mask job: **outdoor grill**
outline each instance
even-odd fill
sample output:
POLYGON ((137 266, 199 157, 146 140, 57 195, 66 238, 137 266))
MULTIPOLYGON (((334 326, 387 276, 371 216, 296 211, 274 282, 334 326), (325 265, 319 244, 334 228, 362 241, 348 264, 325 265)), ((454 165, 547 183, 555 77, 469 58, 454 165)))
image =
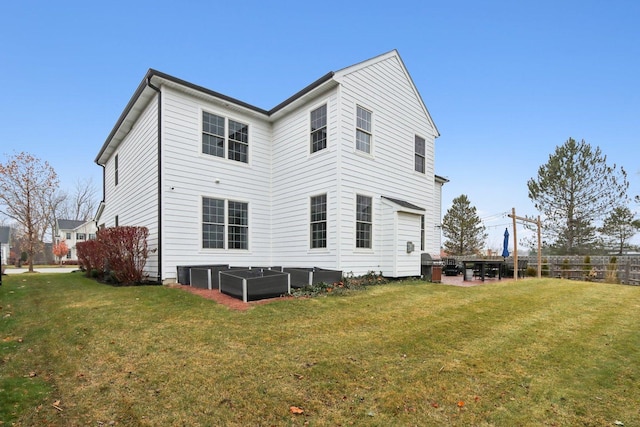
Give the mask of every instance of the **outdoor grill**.
POLYGON ((430 254, 426 253, 421 253, 421 275, 424 280, 436 283, 441 283, 442 265, 442 261, 432 258, 430 254))

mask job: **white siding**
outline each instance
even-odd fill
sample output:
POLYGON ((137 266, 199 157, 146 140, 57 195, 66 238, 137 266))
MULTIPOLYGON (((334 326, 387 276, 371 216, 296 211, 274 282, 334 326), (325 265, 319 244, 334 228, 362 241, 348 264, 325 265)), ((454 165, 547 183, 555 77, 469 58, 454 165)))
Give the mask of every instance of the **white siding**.
MULTIPOLYGON (((379 265, 389 265, 381 259, 387 256, 380 239, 384 239, 380 233, 374 235, 374 253, 362 253, 354 250, 353 215, 347 214, 354 193, 367 192, 401 199, 424 208, 426 228, 433 227, 439 209, 434 189, 434 142, 436 130, 431 127, 421 103, 410 81, 397 57, 393 56, 362 67, 355 67, 351 73, 349 69, 338 77, 341 83, 341 92, 339 132, 341 156, 342 197, 339 204, 344 213, 340 227, 342 238, 341 253, 341 268, 357 267, 362 274, 368 262, 369 270, 376 270, 379 265), (370 156, 355 150, 356 105, 360 105, 372 111, 372 151, 370 156), (415 134, 424 137, 426 144, 426 174, 414 171, 414 144, 415 134)), ((427 239, 425 252, 438 252, 433 239, 427 239)), ((416 266, 419 272, 419 238, 416 238, 418 258, 416 266)), ((403 267, 399 272, 409 271, 403 267)))
POLYGON ((336 214, 338 210, 336 156, 339 141, 337 137, 337 91, 334 89, 279 120, 273 126, 272 205, 272 243, 273 257, 277 265, 336 268, 337 230, 336 214), (327 249, 310 249, 310 197, 327 193, 327 249), (310 154, 310 112, 323 104, 327 104, 327 148, 310 154))
POLYGON ((270 210, 269 189, 271 161, 270 156, 271 126, 265 119, 240 111, 222 107, 210 101, 194 97, 167 87, 163 87, 163 242, 163 279, 176 278, 176 267, 180 265, 208 264, 257 265, 271 265, 270 248, 270 210), (202 197, 207 197, 246 202, 249 208, 249 250, 202 249, 202 197), (249 128, 249 164, 202 153, 202 115, 204 111, 247 124, 249 128))
MULTIPOLYGON (((336 72, 333 78, 339 85, 329 85, 308 93, 272 117, 160 77, 162 96, 161 163, 162 175, 158 178, 157 137, 157 98, 153 98, 115 152, 119 157, 120 184, 114 187, 114 156, 105 165, 106 194, 101 223, 111 227, 117 214, 121 225, 144 225, 150 228, 150 249, 158 247, 158 216, 162 218, 161 276, 163 280, 175 279, 177 266, 198 264, 271 265, 336 268, 358 275, 373 271, 395 276, 418 275, 420 271, 420 215, 399 212, 380 198, 385 196, 404 200, 425 209, 425 251, 437 255, 439 248, 440 190, 434 179, 434 141, 437 133, 399 57, 393 52, 336 72), (249 250, 202 249, 202 197, 246 202, 249 207, 249 250), (249 124, 249 160, 247 164, 202 153, 202 111, 249 124), (373 202, 373 243, 370 249, 355 248, 355 201, 358 194, 369 196, 373 202), (327 194, 327 248, 310 250, 310 196, 327 194), (327 105, 327 148, 310 154, 310 112, 323 104, 327 105), (355 150, 356 105, 372 111, 372 152, 364 154, 355 150), (426 174, 414 171, 414 135, 426 139, 426 174), (406 252, 406 241, 413 241, 417 250, 410 254, 406 252), (158 186, 159 181, 162 199, 159 213, 158 186)), ((150 273, 157 269, 157 259, 152 256, 148 266, 150 273)))
MULTIPOLYGON (((108 227, 115 226, 115 217, 118 216, 118 226, 143 226, 149 229, 148 247, 152 251, 158 247, 158 195, 157 118, 157 98, 153 98, 115 152, 118 156, 118 185, 115 185, 114 163, 115 156, 110 157, 105 166, 105 208, 101 217, 101 223, 108 227)), ((150 252, 145 271, 154 281, 157 277, 157 252, 150 252)))
POLYGON ((415 276, 419 276, 421 268, 420 263, 420 246, 419 242, 420 236, 420 216, 413 214, 398 211, 397 215, 398 227, 398 231, 396 243, 396 277, 415 276), (414 246, 415 250, 409 254, 407 251, 407 242, 412 242, 414 246))

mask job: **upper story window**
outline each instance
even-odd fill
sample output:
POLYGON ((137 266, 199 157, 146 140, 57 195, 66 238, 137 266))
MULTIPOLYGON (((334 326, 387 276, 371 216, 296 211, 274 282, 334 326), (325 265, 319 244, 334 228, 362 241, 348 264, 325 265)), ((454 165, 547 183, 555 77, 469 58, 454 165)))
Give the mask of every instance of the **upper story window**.
POLYGON ((86 238, 86 234, 84 233, 76 233, 76 240, 85 240, 86 238))
POLYGON ((326 104, 310 112, 310 132, 311 154, 326 148, 327 144, 327 106, 326 104))
POLYGON ((69 240, 73 237, 72 236, 71 232, 66 232, 66 239, 69 240))
POLYGON ((372 198, 367 196, 357 195, 356 206, 356 248, 372 248, 372 198))
POLYGON ((357 106, 356 135, 356 149, 363 152, 371 154, 371 140, 372 136, 371 131, 371 121, 372 113, 362 107, 357 106))
POLYGON ((326 194, 315 196, 310 198, 310 245, 312 249, 317 248, 327 248, 327 201, 326 194))
POLYGON ((249 143, 248 134, 248 126, 249 125, 209 113, 203 111, 202 124, 202 153, 229 159, 245 163, 248 163, 248 147, 249 143), (226 150, 228 154, 224 154, 226 150))
POLYGON ((426 162, 425 160, 426 156, 425 152, 426 148, 425 139, 420 137, 416 135, 415 138, 415 171, 422 172, 420 173, 425 173, 425 166, 426 162))
POLYGON ((114 181, 116 186, 118 185, 119 179, 119 157, 117 153, 115 156, 114 163, 115 161, 114 168, 114 181))
POLYGON ((88 239, 91 240, 95 240, 96 238, 96 234, 92 233, 91 232, 88 236, 88 239))
POLYGON ((224 249, 226 244, 226 248, 231 249, 248 249, 248 203, 203 197, 202 234, 202 242, 203 248, 214 249, 224 249))
POLYGON ((246 163, 248 162, 248 125, 231 120, 229 120, 229 159, 230 159, 246 163))

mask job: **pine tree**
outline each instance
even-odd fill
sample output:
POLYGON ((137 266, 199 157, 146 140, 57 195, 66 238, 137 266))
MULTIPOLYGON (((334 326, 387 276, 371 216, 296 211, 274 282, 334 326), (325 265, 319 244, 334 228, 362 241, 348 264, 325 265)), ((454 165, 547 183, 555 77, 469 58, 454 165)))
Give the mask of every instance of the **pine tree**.
POLYGON ((622 254, 625 249, 628 248, 628 242, 637 233, 640 226, 640 221, 635 219, 633 214, 628 207, 616 207, 604 221, 602 226, 598 230, 603 236, 604 241, 612 248, 616 250, 618 254, 622 254))
POLYGON ((539 167, 537 179, 530 179, 527 183, 529 196, 537 210, 543 214, 544 233, 551 246, 555 248, 557 253, 570 255, 585 253, 597 243, 598 239, 596 223, 606 217, 615 208, 624 204, 627 199, 626 191, 629 185, 624 168, 607 165, 606 158, 598 147, 593 148, 583 140, 578 142, 571 138, 551 154, 547 163, 539 167))
POLYGON ((483 246, 487 236, 485 227, 477 214, 476 208, 470 204, 468 197, 463 194, 453 200, 452 206, 446 213, 443 218, 442 228, 444 237, 447 239, 444 244, 445 251, 451 255, 460 255, 475 254, 479 253, 483 246))

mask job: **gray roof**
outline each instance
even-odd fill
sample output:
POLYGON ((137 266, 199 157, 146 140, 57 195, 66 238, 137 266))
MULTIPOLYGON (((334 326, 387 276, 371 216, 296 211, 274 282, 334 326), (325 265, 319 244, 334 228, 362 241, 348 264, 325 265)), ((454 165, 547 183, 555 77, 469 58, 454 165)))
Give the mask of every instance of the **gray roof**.
POLYGON ((0 226, 0 244, 7 244, 9 243, 10 235, 11 228, 7 226, 0 226))
POLYGON ((425 211, 425 209, 409 202, 402 200, 384 196, 381 197, 392 202, 402 207, 415 210, 425 211))
POLYGON ((59 231, 60 230, 72 230, 84 224, 86 222, 84 221, 74 220, 58 219, 57 222, 59 231))

